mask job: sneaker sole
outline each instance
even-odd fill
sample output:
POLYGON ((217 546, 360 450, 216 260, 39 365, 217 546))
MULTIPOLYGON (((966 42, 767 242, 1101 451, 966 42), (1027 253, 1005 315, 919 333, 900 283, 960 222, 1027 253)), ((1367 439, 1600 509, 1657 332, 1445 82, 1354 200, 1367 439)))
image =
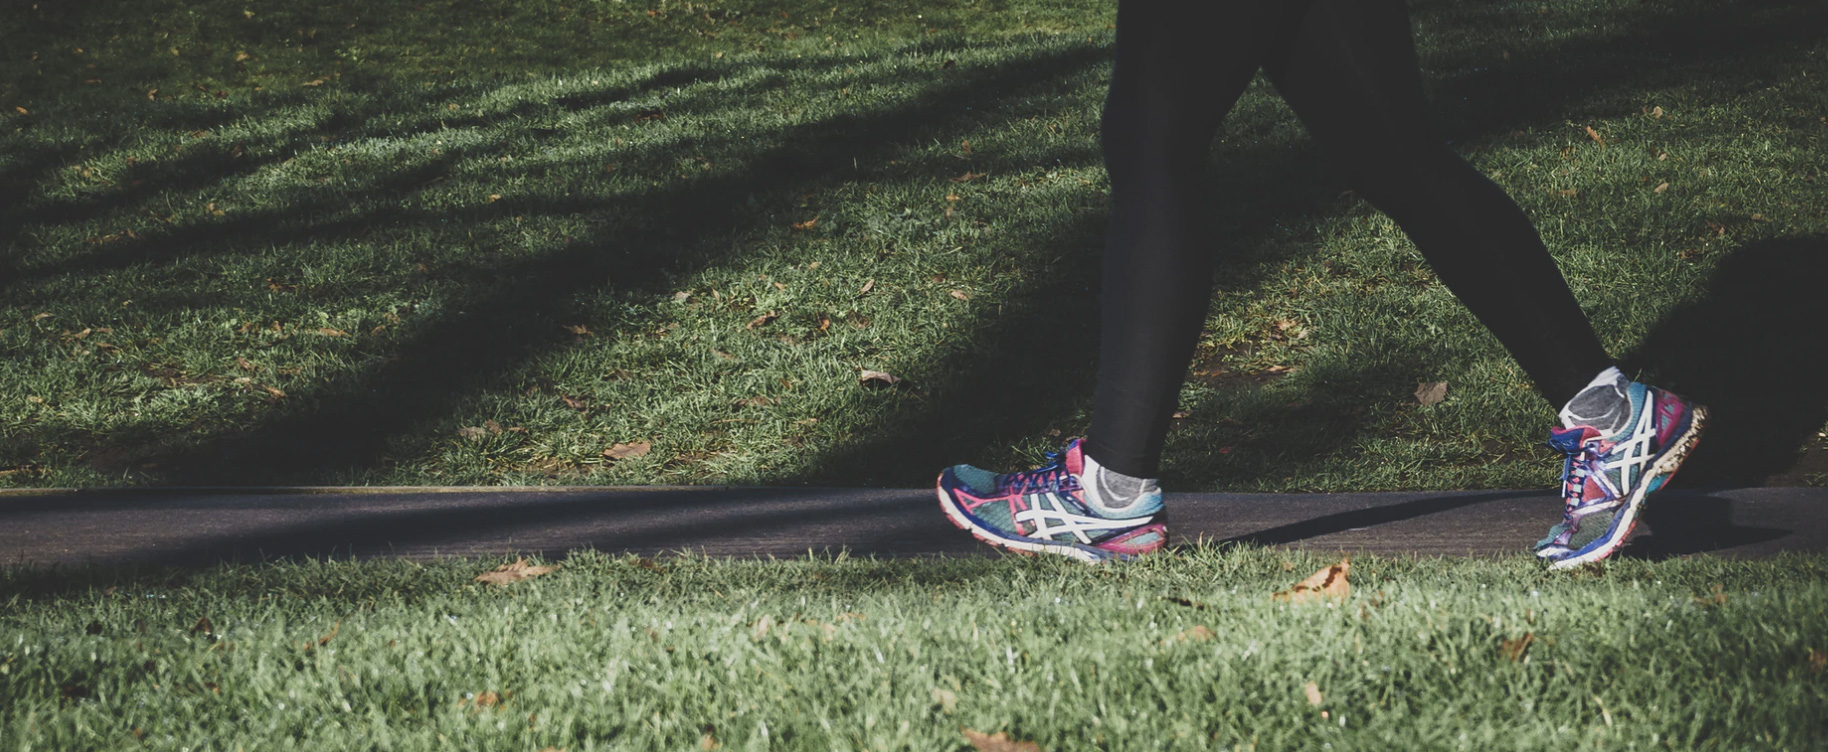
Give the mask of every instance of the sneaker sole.
POLYGON ((1665 478, 1664 483, 1658 487, 1659 491, 1667 487, 1667 478, 1672 478, 1688 455, 1699 442, 1701 432, 1707 423, 1708 411, 1704 406, 1695 405, 1691 409, 1691 423, 1672 450, 1653 463, 1649 473, 1640 483, 1628 502, 1623 519, 1614 526, 1615 534, 1597 548, 1585 553, 1553 561, 1550 570, 1564 570, 1603 560, 1623 546, 1635 530, 1639 515, 1649 495, 1648 489, 1657 478, 1665 478))
POLYGON ((994 547, 1027 556, 1043 553, 1066 556, 1088 564, 1098 564, 1115 560, 1125 560, 1131 557, 1086 546, 1049 542, 1034 539, 1006 537, 988 528, 978 525, 972 517, 962 509, 940 483, 936 482, 936 493, 940 505, 948 520, 957 527, 968 532, 976 539, 994 547))

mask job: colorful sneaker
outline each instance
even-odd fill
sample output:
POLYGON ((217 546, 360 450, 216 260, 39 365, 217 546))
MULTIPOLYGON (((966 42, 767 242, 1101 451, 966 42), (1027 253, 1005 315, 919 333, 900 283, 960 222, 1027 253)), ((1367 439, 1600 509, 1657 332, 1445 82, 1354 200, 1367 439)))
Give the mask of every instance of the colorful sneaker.
POLYGON ((936 485, 939 502, 949 520, 978 539, 996 547, 1025 554, 1041 552, 1064 555, 1090 563, 1127 559, 1156 551, 1166 542, 1166 527, 1159 493, 1135 502, 1133 515, 1122 518, 1100 517, 1086 505, 1081 480, 1085 468, 1080 440, 1074 439, 1061 450, 1047 455, 1048 463, 1033 470, 999 475, 968 465, 957 465, 942 472, 936 485))
POLYGON ((1632 411, 1626 426, 1613 436, 1602 436, 1599 430, 1586 426, 1553 430, 1548 445, 1567 454, 1563 477, 1564 517, 1535 548, 1536 555, 1553 563, 1551 569, 1565 569, 1604 559, 1617 550, 1632 533, 1647 497, 1665 485, 1698 441, 1707 417, 1706 409, 1663 390, 1632 381, 1627 389, 1632 411))

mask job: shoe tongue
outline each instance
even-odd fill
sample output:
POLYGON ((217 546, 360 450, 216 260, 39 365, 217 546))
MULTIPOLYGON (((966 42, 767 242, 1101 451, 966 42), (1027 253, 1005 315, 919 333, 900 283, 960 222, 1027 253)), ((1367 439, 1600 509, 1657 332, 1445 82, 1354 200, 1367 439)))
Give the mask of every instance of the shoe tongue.
POLYGON ((1590 426, 1577 426, 1572 428, 1552 428, 1549 444, 1563 453, 1573 454, 1579 452, 1583 444, 1590 439, 1602 437, 1601 432, 1590 426))
POLYGON ((1067 472, 1076 477, 1084 475, 1084 458, 1082 448, 1082 441, 1077 438, 1070 442, 1063 455, 1063 465, 1067 472))

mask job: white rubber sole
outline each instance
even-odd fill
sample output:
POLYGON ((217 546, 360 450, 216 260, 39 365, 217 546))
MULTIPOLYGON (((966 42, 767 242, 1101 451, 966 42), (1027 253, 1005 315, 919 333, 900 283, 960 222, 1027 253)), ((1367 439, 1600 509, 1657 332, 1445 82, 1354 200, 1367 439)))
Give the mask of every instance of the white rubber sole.
POLYGON ((1657 478, 1673 474, 1697 443, 1708 418, 1706 407, 1697 405, 1691 407, 1691 424, 1685 433, 1677 439, 1676 446, 1653 464, 1648 474, 1640 482, 1628 501, 1623 520, 1618 521, 1622 532, 1600 547, 1582 554, 1552 561, 1550 570, 1564 570, 1603 560, 1623 546, 1633 533, 1652 481, 1657 478))

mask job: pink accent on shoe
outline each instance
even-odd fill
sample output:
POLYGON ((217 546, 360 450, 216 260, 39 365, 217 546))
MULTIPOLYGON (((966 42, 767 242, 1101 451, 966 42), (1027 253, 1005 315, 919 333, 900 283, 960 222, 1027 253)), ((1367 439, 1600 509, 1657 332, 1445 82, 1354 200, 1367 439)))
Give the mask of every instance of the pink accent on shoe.
POLYGON ((1656 429, 1657 447, 1666 447, 1681 428, 1679 420, 1685 407, 1681 400, 1668 392, 1657 390, 1655 419, 1659 421, 1656 429))
POLYGON ((1152 553, 1162 548, 1166 541, 1166 525, 1159 523, 1142 526, 1097 544, 1097 548, 1120 554, 1133 556, 1152 553))
POLYGON ((1084 473, 1083 441, 1075 439, 1068 447, 1063 458, 1063 464, 1068 473, 1076 477, 1081 477, 1084 473))

